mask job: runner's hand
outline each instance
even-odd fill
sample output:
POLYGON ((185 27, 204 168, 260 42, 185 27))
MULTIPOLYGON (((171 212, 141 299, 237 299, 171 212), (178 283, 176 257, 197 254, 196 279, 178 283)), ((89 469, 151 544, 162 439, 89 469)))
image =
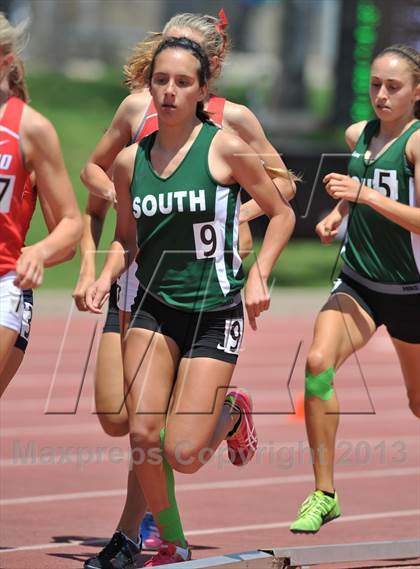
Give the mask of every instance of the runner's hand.
POLYGON ((317 224, 315 230, 321 241, 325 245, 330 245, 338 234, 338 230, 342 222, 343 218, 339 212, 334 210, 329 214, 317 224))
POLYGON ((373 190, 361 184, 358 180, 354 179, 349 176, 337 173, 330 173, 324 177, 323 181, 327 192, 330 196, 337 200, 344 200, 350 202, 363 204, 366 203, 368 194, 373 190))
POLYGON ((85 302, 88 310, 96 314, 101 314, 102 312, 101 308, 108 299, 110 294, 111 282, 108 280, 101 278, 97 280, 88 287, 85 296, 85 302))
POLYGON ((73 292, 72 296, 79 311, 89 311, 86 303, 86 294, 87 290, 95 281, 95 277, 86 275, 80 274, 79 279, 73 292))
POLYGON ((245 304, 248 316, 249 324, 253 330, 257 330, 256 320, 262 312, 268 310, 270 305, 270 298, 266 279, 263 279, 255 266, 250 270, 245 289, 245 304))
POLYGON ((43 278, 45 257, 41 247, 37 245, 25 247, 21 248, 21 254, 16 263, 16 276, 14 280, 14 285, 23 289, 26 288, 37 288, 42 284, 43 278))

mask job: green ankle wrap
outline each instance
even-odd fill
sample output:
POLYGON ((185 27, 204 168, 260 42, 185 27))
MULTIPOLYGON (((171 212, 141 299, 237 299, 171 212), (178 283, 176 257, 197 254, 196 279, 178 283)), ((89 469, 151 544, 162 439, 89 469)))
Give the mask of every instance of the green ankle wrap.
POLYGON ((172 543, 178 542, 183 547, 187 548, 187 543, 184 536, 175 496, 175 488, 173 471, 171 467, 164 457, 163 453, 165 434, 165 429, 163 428, 160 432, 160 441, 162 452, 164 474, 165 474, 167 494, 169 503, 169 507, 157 514, 157 521, 160 527, 162 540, 172 543))
POLYGON ((314 396, 326 401, 330 399, 333 393, 333 388, 332 383, 335 376, 334 368, 331 367, 317 375, 312 375, 309 371, 305 370, 305 400, 314 396))

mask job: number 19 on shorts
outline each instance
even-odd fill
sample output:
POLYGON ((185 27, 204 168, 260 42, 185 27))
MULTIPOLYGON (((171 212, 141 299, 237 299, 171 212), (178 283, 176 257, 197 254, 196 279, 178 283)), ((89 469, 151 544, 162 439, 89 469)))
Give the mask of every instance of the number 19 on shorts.
POLYGON ((243 336, 243 329, 244 327, 243 318, 236 318, 232 319, 226 319, 225 324, 225 331, 224 340, 223 344, 218 344, 217 349, 222 350, 227 353, 236 355, 240 353, 239 352, 243 336))

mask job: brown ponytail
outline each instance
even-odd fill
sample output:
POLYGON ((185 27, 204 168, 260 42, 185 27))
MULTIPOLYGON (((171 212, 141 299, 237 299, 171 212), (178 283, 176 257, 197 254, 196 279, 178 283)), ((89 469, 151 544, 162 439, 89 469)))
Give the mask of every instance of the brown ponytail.
POLYGON ((147 80, 149 72, 149 68, 152 61, 154 52, 163 39, 162 33, 158 32, 153 32, 148 34, 146 38, 135 46, 124 68, 125 85, 129 88, 131 92, 140 90, 147 86, 147 80))
POLYGON ((25 79, 24 64, 20 58, 16 57, 15 60, 10 69, 8 77, 9 87, 12 94, 27 103, 29 102, 29 96, 27 87, 25 79))
POLYGON ((203 101, 201 101, 197 103, 196 114, 197 118, 203 122, 207 122, 211 119, 210 114, 204 109, 204 105, 203 101))
POLYGON ((14 57, 13 62, 9 70, 8 77, 10 93, 28 103, 29 98, 24 76, 24 66, 20 54, 26 45, 29 37, 27 30, 29 23, 28 19, 13 27, 2 12, 0 12, 0 50, 1 54, 6 55, 12 54, 14 57))

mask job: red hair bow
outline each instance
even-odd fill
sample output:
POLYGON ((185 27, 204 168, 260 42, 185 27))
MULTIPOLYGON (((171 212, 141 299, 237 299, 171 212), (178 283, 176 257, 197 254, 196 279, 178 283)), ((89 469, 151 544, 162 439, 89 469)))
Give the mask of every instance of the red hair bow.
POLYGON ((219 18, 219 22, 216 25, 216 29, 220 32, 221 32, 226 28, 228 24, 228 20, 224 10, 222 7, 218 14, 219 18))

